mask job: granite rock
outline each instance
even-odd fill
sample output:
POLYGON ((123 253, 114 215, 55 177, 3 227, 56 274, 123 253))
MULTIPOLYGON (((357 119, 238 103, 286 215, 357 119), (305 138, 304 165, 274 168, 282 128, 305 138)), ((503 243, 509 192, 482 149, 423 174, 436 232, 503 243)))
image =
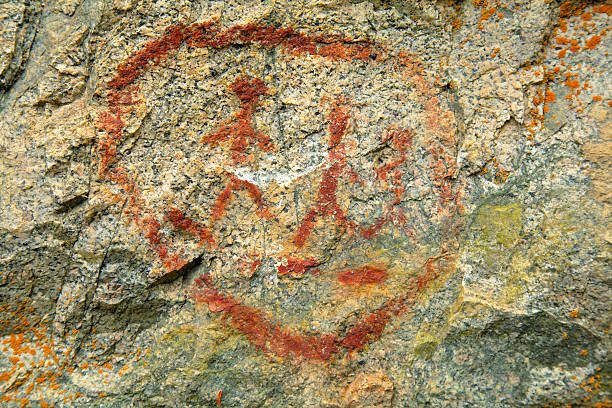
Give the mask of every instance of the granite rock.
POLYGON ((495 0, 306 0, 210 1, 198 0, 9 0, 0 5, 0 244, 0 391, 4 407, 113 407, 610 407, 611 244, 610 224, 612 152, 611 5, 609 1, 495 0))

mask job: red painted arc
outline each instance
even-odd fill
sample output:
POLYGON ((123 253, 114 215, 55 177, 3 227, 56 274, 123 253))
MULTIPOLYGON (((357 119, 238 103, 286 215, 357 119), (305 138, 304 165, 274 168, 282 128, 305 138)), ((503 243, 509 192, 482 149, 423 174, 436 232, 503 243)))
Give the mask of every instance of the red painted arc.
POLYGON ((256 347, 262 351, 294 360, 330 360, 344 350, 349 352, 362 350, 366 345, 380 338, 391 317, 399 315, 406 311, 415 300, 420 292, 440 276, 440 269, 434 267, 435 260, 430 260, 424 265, 425 272, 411 280, 403 294, 389 300, 374 311, 364 315, 341 335, 337 333, 310 335, 273 322, 265 313, 235 300, 232 296, 221 292, 214 286, 209 276, 202 276, 196 280, 192 293, 197 302, 205 303, 211 313, 220 313, 230 319, 230 324, 244 335, 256 347))

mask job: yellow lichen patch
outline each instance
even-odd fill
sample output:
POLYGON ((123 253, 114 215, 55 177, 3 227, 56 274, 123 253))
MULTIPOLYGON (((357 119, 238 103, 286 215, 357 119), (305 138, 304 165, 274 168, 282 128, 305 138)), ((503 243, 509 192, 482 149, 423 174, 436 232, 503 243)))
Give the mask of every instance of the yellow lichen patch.
POLYGON ((479 299, 470 295, 464 295, 463 291, 453 305, 451 311, 451 313, 448 319, 448 327, 461 325, 463 321, 478 320, 484 320, 498 309, 504 309, 496 305, 487 301, 487 299, 479 299))
POLYGON ((415 356, 427 359, 431 359, 440 342, 443 338, 448 329, 448 321, 438 321, 440 322, 427 323, 423 324, 417 333, 414 340, 414 350, 415 356))
POLYGON ((482 245, 489 245, 493 243, 504 248, 511 248, 518 241, 521 224, 522 207, 517 203, 500 206, 495 206, 487 205, 482 207, 477 214, 475 222, 475 227, 479 229, 483 240, 482 245))
POLYGON ((504 310, 512 309, 520 304, 525 295, 541 285, 542 276, 540 272, 533 270, 533 260, 530 252, 519 245, 519 241, 521 237, 523 208, 517 203, 510 203, 505 205, 485 205, 478 210, 471 228, 471 241, 466 242, 464 246, 465 256, 472 259, 483 259, 471 268, 477 268, 480 279, 472 281, 464 287, 463 295, 466 301, 476 302, 504 310))

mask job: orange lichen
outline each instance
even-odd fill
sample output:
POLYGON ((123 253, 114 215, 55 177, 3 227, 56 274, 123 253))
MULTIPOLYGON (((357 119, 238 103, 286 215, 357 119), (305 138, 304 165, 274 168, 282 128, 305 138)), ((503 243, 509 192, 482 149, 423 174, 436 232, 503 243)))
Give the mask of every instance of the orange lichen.
POLYGON ((608 15, 612 15, 612 5, 608 4, 603 4, 605 5, 600 5, 596 7, 596 11, 599 13, 604 13, 608 15))
MULTIPOLYGON (((20 398, 17 393, 21 391, 26 395, 32 394, 45 388, 56 392, 51 393, 58 395, 64 393, 64 389, 59 391, 60 385, 56 383, 56 379, 61 376, 72 372, 75 366, 70 355, 72 348, 68 347, 65 342, 61 345, 54 341, 54 337, 47 334, 49 329, 49 322, 41 319, 27 319, 22 316, 22 312, 36 312, 36 307, 29 306, 31 299, 27 298, 16 308, 13 317, 19 318, 19 324, 13 327, 16 332, 11 333, 9 337, 3 340, 3 344, 10 346, 3 352, 7 353, 8 359, 13 365, 12 370, 0 373, 0 382, 12 381, 11 389, 15 391, 11 394, 5 393, 0 399, 5 402, 13 401, 23 404, 36 404, 25 398, 20 398), (19 356, 25 354, 32 360, 26 365, 19 356), (18 378, 13 377, 19 371, 18 378)), ((75 330, 67 331, 59 338, 64 341, 69 334, 76 335, 75 330)), ((39 406, 55 406, 44 401, 38 400, 39 406)), ((73 401, 81 395, 77 393, 66 397, 73 401)), ((5 308, 0 306, 0 310, 5 308)))
POLYGON ((485 8, 489 6, 488 0, 472 0, 472 4, 476 7, 481 8, 485 8))
POLYGON ((479 29, 485 29, 482 25, 483 22, 489 20, 492 15, 496 12, 496 8, 490 8, 482 11, 482 13, 479 19, 478 24, 479 29))
POLYGON ((593 35, 587 42, 584 48, 585 49, 594 49, 601 41, 601 37, 598 35, 593 35))
POLYGON ((532 101, 535 106, 539 105, 540 104, 544 101, 544 97, 541 90, 536 90, 536 95, 532 101))
POLYGON ((564 85, 575 90, 576 89, 580 87, 580 83, 576 80, 575 79, 573 80, 567 79, 564 85))
POLYGON ((593 96, 593 101, 596 102, 600 101, 602 100, 602 96, 598 95, 594 95, 596 96, 593 96))
POLYGON ((576 1, 577 0, 568 0, 560 5, 560 16, 565 18, 573 16, 577 16, 582 14, 587 6, 589 2, 580 0, 576 1))

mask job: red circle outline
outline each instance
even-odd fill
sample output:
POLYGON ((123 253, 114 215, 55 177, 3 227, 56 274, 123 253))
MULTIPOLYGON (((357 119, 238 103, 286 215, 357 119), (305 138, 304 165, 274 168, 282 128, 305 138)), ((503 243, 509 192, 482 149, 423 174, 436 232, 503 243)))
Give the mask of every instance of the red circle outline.
MULTIPOLYGON (((151 67, 159 65, 171 51, 178 49, 184 43, 191 47, 207 47, 217 49, 236 44, 257 44, 262 47, 283 47, 289 54, 300 55, 308 54, 336 60, 352 61, 356 60, 372 63, 390 62, 408 73, 410 80, 420 97, 426 113, 426 126, 438 142, 428 146, 433 160, 434 181, 440 200, 438 211, 452 218, 461 208, 459 191, 453 191, 453 179, 456 172, 453 159, 447 149, 455 143, 448 112, 442 111, 433 87, 425 78, 425 71, 417 61, 404 52, 392 56, 382 47, 366 41, 331 35, 308 36, 289 28, 279 28, 254 23, 234 26, 223 30, 217 20, 187 25, 180 23, 169 26, 160 38, 147 42, 140 50, 130 55, 117 69, 117 75, 107 83, 109 90, 106 100, 109 109, 99 114, 99 128, 106 132, 106 137, 101 137, 98 144, 100 177, 120 185, 127 201, 127 210, 170 274, 188 263, 169 251, 160 233, 160 222, 147 211, 136 183, 126 170, 116 164, 117 149, 123 136, 125 122, 122 115, 130 112, 142 101, 138 99, 138 86, 133 83, 151 67)), ((414 302, 419 292, 440 276, 442 270, 433 266, 436 262, 452 260, 453 256, 443 252, 440 256, 430 259, 423 265, 424 273, 410 281, 404 293, 389 300, 376 310, 363 316, 340 337, 332 333, 314 336, 301 334, 273 323, 262 312, 239 303, 230 296, 219 292, 208 276, 197 278, 192 293, 196 300, 207 304, 211 312, 222 312, 231 318, 232 325, 238 329, 259 349, 285 357, 314 360, 328 360, 343 348, 349 351, 360 350, 368 343, 379 338, 391 317, 399 315, 414 302)), ((215 240, 206 228, 176 211, 170 213, 170 220, 174 225, 200 236, 201 243, 215 240)), ((330 123, 332 143, 335 136, 330 123)), ((243 180, 247 189, 253 188, 243 180)))

